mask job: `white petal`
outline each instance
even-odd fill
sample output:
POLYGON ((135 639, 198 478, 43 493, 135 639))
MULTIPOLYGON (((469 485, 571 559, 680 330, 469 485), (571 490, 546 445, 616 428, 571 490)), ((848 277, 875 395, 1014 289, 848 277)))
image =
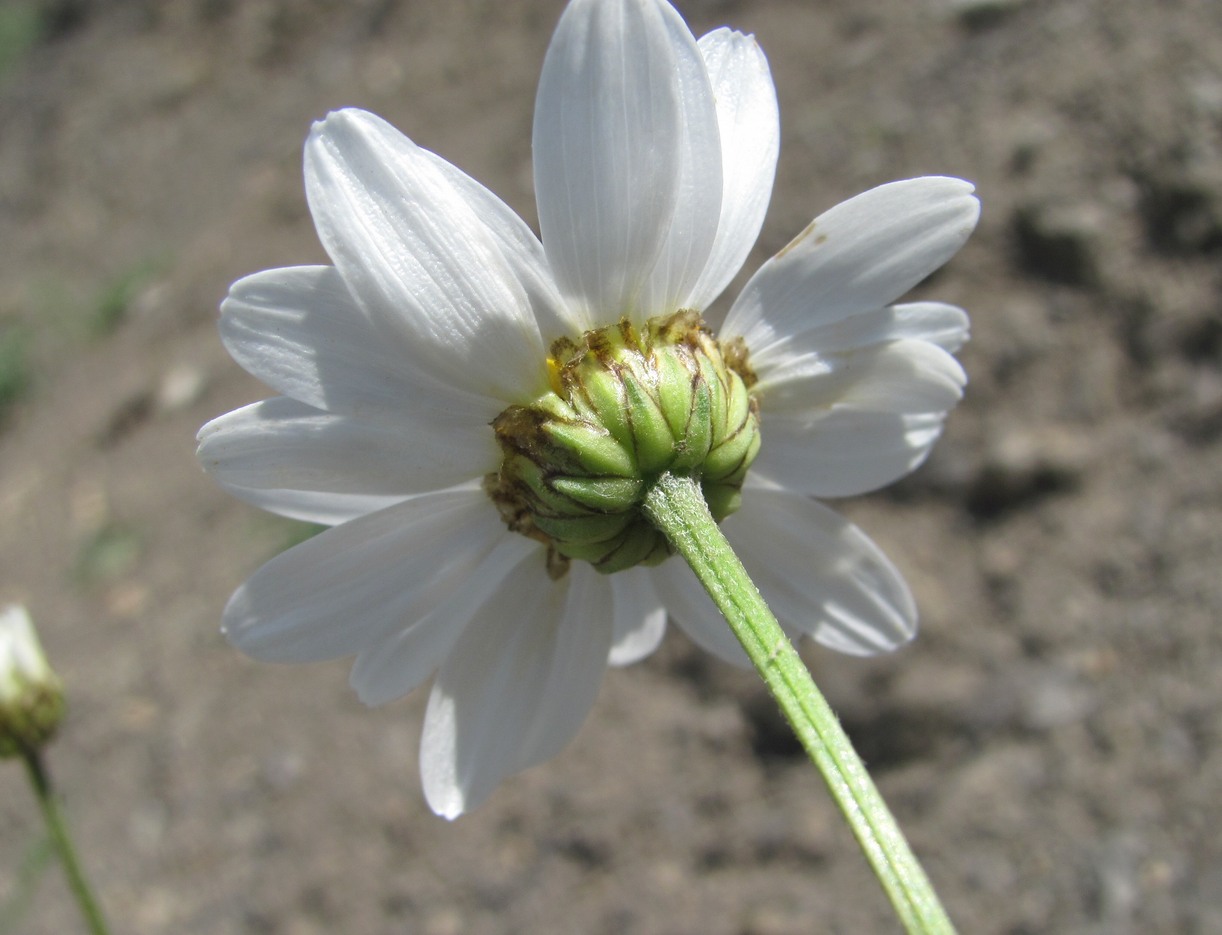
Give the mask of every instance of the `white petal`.
POLYGON ((396 341, 388 341, 373 325, 352 296, 339 272, 331 267, 302 267, 267 270, 236 281, 223 305, 219 327, 225 347, 242 367, 277 391, 317 409, 353 415, 365 420, 396 424, 407 410, 418 415, 439 415, 453 421, 484 425, 498 412, 501 405, 441 383, 413 369, 412 358, 396 341))
POLYGON ((223 482, 238 487, 309 490, 361 495, 394 496, 442 489, 496 470, 498 454, 493 434, 486 425, 447 425, 443 420, 402 420, 402 425, 393 428, 326 413, 285 397, 276 397, 235 410, 208 423, 200 430, 198 455, 203 467, 223 482))
POLYGON ((426 150, 420 150, 467 200, 479 217, 484 221, 515 277, 525 291, 546 343, 562 335, 577 336, 597 325, 580 311, 566 304, 561 299, 552 276, 542 244, 526 222, 490 190, 439 156, 426 150))
POLYGON ((655 589, 675 623, 701 648, 734 665, 745 667, 750 665, 750 660, 728 624, 690 568, 681 558, 673 557, 650 571, 655 589))
POLYGON ((664 4, 651 0, 573 0, 563 12, 545 58, 536 101, 533 135, 534 177, 543 244, 564 299, 585 310, 593 322, 607 323, 633 311, 643 284, 653 267, 675 211, 681 154, 678 130, 681 125, 680 66, 664 4))
POLYGON ((946 350, 925 341, 908 339, 837 352, 774 356, 775 364, 757 371, 759 381, 753 389, 766 416, 777 414, 798 418, 818 419, 835 406, 846 406, 863 410, 898 413, 946 413, 960 401, 967 378, 960 364, 946 350))
POLYGON ((439 667, 468 623, 497 593, 508 576, 521 572, 519 566, 541 546, 521 535, 508 535, 503 537, 466 580, 462 587, 455 589, 444 602, 421 618, 360 652, 351 673, 350 683, 365 704, 374 705, 386 703, 410 692, 439 667))
MULTIPOLYGON (((966 344, 970 335, 970 322, 966 311, 958 307, 944 303, 928 301, 894 305, 882 310, 890 320, 890 332, 888 339, 914 338, 930 342, 953 354, 966 344)), ((868 320, 868 316, 857 316, 868 320)))
POLYGON ((867 655, 893 649, 911 639, 916 633, 916 608, 906 583, 891 562, 861 530, 822 505, 795 493, 753 487, 745 489, 742 508, 724 523, 726 533, 762 595, 787 631, 806 633, 825 646, 854 655, 867 655))
POLYGON ((705 311, 722 292, 745 262, 762 226, 772 192, 780 141, 779 114, 776 95, 767 60, 754 37, 723 28, 702 36, 699 42, 713 88, 719 124, 723 182, 721 213, 710 258, 700 279, 681 306, 705 311))
POLYGON ((661 5, 672 40, 671 45, 676 57, 676 77, 680 96, 680 115, 676 135, 679 148, 679 168, 675 209, 668 232, 659 249, 657 261, 643 287, 637 306, 640 321, 691 306, 689 300, 695 286, 708 266, 722 211, 723 173, 719 115, 704 58, 694 38, 677 12, 667 2, 661 5))
POLYGON ((20 724, 27 717, 39 718, 32 710, 25 714, 18 713, 27 705, 38 705, 43 691, 51 688, 57 680, 49 665, 28 610, 22 604, 10 604, 0 607, 0 681, 5 715, 6 747, 15 737, 21 737, 25 730, 13 724, 13 718, 20 724))
POLYGON ((227 492, 235 497, 259 508, 296 521, 332 526, 387 508, 408 498, 402 495, 396 496, 345 495, 328 492, 245 488, 218 480, 218 484, 227 492))
POLYGON ((818 217, 803 233, 763 266, 749 282, 727 316, 723 336, 742 336, 750 349, 754 366, 762 363, 792 335, 890 304, 953 256, 967 240, 978 218, 979 206, 970 183, 958 179, 931 177, 886 184, 849 200, 818 217))
POLYGON ((922 464, 942 431, 943 413, 906 414, 839 406, 812 420, 779 418, 769 419, 766 413, 761 425, 763 442, 751 472, 782 487, 817 497, 844 497, 869 492, 892 483, 922 464))
POLYGON ((538 550, 503 585, 466 628, 438 674, 427 708, 421 747, 421 765, 425 796, 432 810, 451 819, 481 803, 502 779, 558 752, 576 733, 593 703, 605 668, 613 631, 611 602, 593 600, 601 586, 597 571, 576 561, 562 580, 552 583, 545 573, 543 550, 538 550))
POLYGON ((528 294, 502 253, 500 242, 466 196, 425 152, 380 118, 362 111, 346 110, 331 114, 313 127, 305 152, 307 196, 321 241, 358 301, 385 337, 397 339, 398 348, 415 368, 429 373, 439 382, 499 400, 529 399, 546 387, 544 347, 528 294))
POLYGON ((644 659, 656 650, 665 633, 666 611, 654 591, 648 569, 636 567, 608 576, 614 604, 614 639, 608 662, 613 666, 625 666, 644 659))
POLYGON ((969 317, 962 308, 939 302, 917 302, 889 306, 862 313, 809 330, 791 338, 766 357, 766 361, 776 362, 809 353, 831 354, 894 341, 911 339, 929 342, 950 353, 956 353, 969 339, 969 317))
POLYGON ((224 631, 232 643, 248 655, 264 661, 306 662, 357 653, 427 614, 468 582, 472 572, 499 540, 510 534, 483 492, 477 489, 463 489, 416 497, 330 529, 269 561, 235 592, 224 612, 224 631))

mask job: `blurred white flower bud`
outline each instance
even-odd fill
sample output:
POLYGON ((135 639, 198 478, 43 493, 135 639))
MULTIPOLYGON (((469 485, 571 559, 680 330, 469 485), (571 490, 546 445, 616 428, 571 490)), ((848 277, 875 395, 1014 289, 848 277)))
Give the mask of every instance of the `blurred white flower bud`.
POLYGON ((23 606, 14 604, 0 610, 0 757, 13 757, 27 750, 39 748, 53 736, 62 718, 65 707, 61 681, 49 666, 28 613, 23 606))

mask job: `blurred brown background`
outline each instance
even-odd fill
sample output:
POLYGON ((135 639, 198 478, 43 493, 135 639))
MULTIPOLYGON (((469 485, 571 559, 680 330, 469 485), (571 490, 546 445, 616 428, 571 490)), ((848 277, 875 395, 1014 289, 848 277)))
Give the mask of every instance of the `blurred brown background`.
MULTIPOLYGON (((829 800, 753 678, 706 658, 676 632, 647 663, 609 674, 592 717, 565 755, 504 785, 486 806, 451 826, 426 811, 415 768, 424 694, 368 712, 347 689, 345 663, 286 669, 248 663, 218 636, 219 612, 233 587, 303 531, 223 496, 195 465, 193 433, 206 419, 265 394, 225 356, 214 330, 215 308, 233 278, 265 267, 322 261, 301 192, 300 147, 311 120, 342 104, 371 108, 493 188, 533 223, 529 136, 535 84, 560 0, 59 0, 0 3, 0 598, 27 601, 70 692, 71 714, 49 756, 115 933, 309 933, 769 935, 894 932, 890 911, 829 800)), ((1219 714, 1222 661, 1222 5, 1210 0, 689 0, 677 4, 698 34, 725 23, 756 34, 771 60, 782 106, 783 146, 774 204, 750 269, 835 202, 888 179, 951 173, 977 182, 985 214, 969 247, 918 293, 961 304, 973 313, 969 394, 928 466, 893 490, 841 505, 887 550, 913 583, 924 617, 922 637, 896 656, 862 663, 808 647, 807 655, 964 933, 1222 933, 1219 714)), ((81 930, 17 766, 0 768, 0 932, 58 935, 81 930)))

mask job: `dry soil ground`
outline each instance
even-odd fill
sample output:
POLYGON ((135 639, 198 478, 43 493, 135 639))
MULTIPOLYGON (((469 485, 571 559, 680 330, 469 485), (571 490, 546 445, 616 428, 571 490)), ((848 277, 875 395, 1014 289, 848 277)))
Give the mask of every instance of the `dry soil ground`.
MULTIPOLYGON (((529 135, 534 86, 560 0, 57 0, 46 5, 41 39, 22 42, 32 3, 0 2, 0 590, 29 604, 71 695, 71 715, 49 757, 116 933, 309 933, 766 935, 894 932, 889 910, 850 838, 753 678, 706 659, 677 633, 646 663, 610 674, 585 729, 563 756, 506 784, 484 808, 452 825, 426 811, 415 772, 423 696, 369 712, 348 692, 343 663, 285 670, 247 662, 218 635, 219 613, 231 589, 301 532, 222 495, 196 467, 192 437, 200 423, 264 392, 225 357, 213 325, 227 283, 255 269, 322 260, 300 192, 300 145, 311 120, 342 104, 372 108, 475 175, 532 219, 529 135)), ((678 4, 698 33, 726 22, 756 34, 770 57, 781 100, 784 137, 777 191, 752 267, 836 201, 880 182, 933 172, 975 180, 985 207, 979 233, 952 265, 921 290, 973 311, 969 394, 930 464, 894 490, 843 505, 893 556, 912 581, 924 616, 923 636, 897 655, 864 663, 808 648, 807 655, 965 933, 1222 933, 1222 754, 1219 719, 1222 678, 1222 5, 1213 0, 687 0, 678 4)), ((9 932, 57 935, 81 930, 56 867, 40 866, 41 834, 19 768, 0 769, 0 869, 9 932)))

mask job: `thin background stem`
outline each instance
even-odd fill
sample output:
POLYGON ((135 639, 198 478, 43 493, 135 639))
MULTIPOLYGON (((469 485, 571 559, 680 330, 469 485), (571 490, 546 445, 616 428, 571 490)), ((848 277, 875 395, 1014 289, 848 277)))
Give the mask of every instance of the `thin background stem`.
POLYGON ((924 935, 948 935, 955 931, 931 884, 841 726, 792 645, 709 512, 698 481, 690 477, 663 474, 645 497, 644 509, 651 520, 689 564, 727 620, 826 783, 907 931, 924 935))
POLYGON ((101 911, 81 867, 48 772, 38 750, 28 749, 22 754, 35 795, 38 800, 51 840, 64 868, 70 887, 92 935, 110 935, 101 911))

